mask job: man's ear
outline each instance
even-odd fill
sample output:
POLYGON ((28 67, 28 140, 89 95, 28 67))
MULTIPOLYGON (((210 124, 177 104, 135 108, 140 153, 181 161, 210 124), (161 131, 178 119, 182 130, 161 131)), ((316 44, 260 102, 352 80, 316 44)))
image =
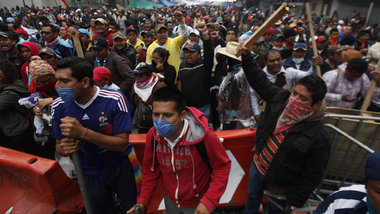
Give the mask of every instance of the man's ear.
POLYGON ((319 101, 315 103, 314 102, 313 107, 315 107, 319 108, 321 106, 322 102, 323 101, 319 101))
POLYGON ((82 79, 83 87, 84 88, 89 88, 91 84, 91 79, 88 77, 86 77, 82 79))
POLYGON ((183 110, 180 115, 180 118, 182 122, 186 116, 187 112, 186 110, 183 110))

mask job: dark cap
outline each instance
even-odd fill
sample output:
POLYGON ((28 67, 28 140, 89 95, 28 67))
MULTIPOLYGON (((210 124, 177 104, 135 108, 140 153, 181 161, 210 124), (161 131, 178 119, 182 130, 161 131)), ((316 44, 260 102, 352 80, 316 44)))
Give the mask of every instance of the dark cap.
POLYGON ((45 47, 41 49, 39 55, 40 56, 44 54, 46 54, 50 56, 57 56, 56 52, 52 49, 47 47, 45 47))
POLYGON ((101 49, 108 48, 108 43, 106 39, 102 37, 98 37, 94 39, 93 39, 91 43, 92 44, 92 48, 95 49, 101 49))
POLYGON ((0 37, 10 38, 11 39, 12 38, 10 34, 7 32, 0 32, 0 37))
POLYGON ((143 37, 146 35, 152 37, 153 37, 153 33, 150 31, 143 31, 141 34, 142 38, 143 37))
POLYGON ((296 31, 292 28, 285 28, 281 31, 283 31, 284 38, 289 38, 287 37, 295 36, 297 35, 296 31))
POLYGON ((196 51, 200 52, 201 50, 201 48, 199 44, 192 42, 188 42, 190 43, 187 43, 185 47, 184 46, 183 50, 188 50, 193 52, 196 51))
POLYGON ((281 38, 282 39, 284 39, 284 35, 279 33, 280 34, 276 34, 272 37, 272 41, 275 41, 281 38))
POLYGON ((365 174, 366 178, 368 178, 380 181, 380 152, 378 151, 373 153, 367 158, 367 160, 365 166, 365 174))
POLYGON ((153 70, 152 66, 144 62, 140 62, 142 63, 139 63, 133 71, 136 74, 142 74, 147 73, 145 74, 150 74, 154 71, 153 70))
POLYGON ((306 44, 302 42, 297 42, 299 43, 295 43, 293 49, 293 50, 297 51, 295 50, 301 50, 306 51, 307 49, 307 48, 306 44))
POLYGON ((155 27, 155 31, 156 33, 160 31, 162 29, 166 29, 167 31, 167 27, 165 25, 161 24, 160 24, 155 27))
POLYGON ((257 44, 255 45, 259 44, 264 43, 264 39, 263 41, 262 37, 261 37, 255 41, 254 44, 257 44))
POLYGON ((135 28, 131 27, 132 28, 128 28, 126 31, 126 35, 127 34, 132 31, 136 33, 137 35, 137 30, 135 28))

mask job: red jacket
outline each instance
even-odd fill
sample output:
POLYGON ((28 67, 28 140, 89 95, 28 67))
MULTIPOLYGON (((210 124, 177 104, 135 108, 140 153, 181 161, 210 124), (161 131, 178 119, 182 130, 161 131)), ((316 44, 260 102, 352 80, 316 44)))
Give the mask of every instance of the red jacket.
MULTIPOLYGON (((37 46, 37 45, 32 42, 24 42, 19 45, 18 44, 18 49, 20 53, 20 57, 21 55, 20 46, 22 46, 26 47, 30 50, 31 54, 31 56, 38 56, 39 54, 39 50, 37 46)), ((25 84, 28 84, 29 74, 29 70, 30 58, 28 62, 28 60, 24 59, 26 62, 22 65, 21 70, 21 75, 25 84)))
POLYGON ((94 39, 98 37, 102 37, 106 39, 108 43, 108 46, 111 47, 113 46, 113 32, 110 30, 105 33, 106 34, 100 35, 97 31, 95 34, 92 39, 94 39))
POLYGON ((226 187, 231 166, 231 162, 223 146, 212 129, 208 127, 208 121, 200 111, 192 107, 188 107, 185 119, 188 120, 189 125, 186 133, 179 142, 177 142, 172 151, 165 139, 157 134, 153 126, 148 133, 145 147, 144 158, 142 166, 142 187, 140 196, 138 198, 137 202, 143 204, 147 207, 149 206, 153 193, 161 175, 163 180, 163 188, 165 193, 168 197, 177 207, 186 208, 191 208, 196 207, 201 201, 212 212, 218 204, 220 198, 224 192, 226 187), (203 141, 204 143, 212 169, 211 173, 208 165, 204 162, 195 145, 203 141), (152 136, 157 143, 152 144, 152 136))

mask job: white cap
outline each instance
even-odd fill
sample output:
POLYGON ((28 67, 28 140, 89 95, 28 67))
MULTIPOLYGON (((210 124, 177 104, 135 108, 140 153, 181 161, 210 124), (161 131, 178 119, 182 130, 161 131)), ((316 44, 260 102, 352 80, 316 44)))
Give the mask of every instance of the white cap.
POLYGON ((194 29, 192 29, 189 34, 189 35, 193 33, 198 36, 200 36, 200 32, 198 30, 194 29))
POLYGON ((344 23, 344 21, 343 20, 339 20, 338 23, 339 25, 343 25, 344 23))

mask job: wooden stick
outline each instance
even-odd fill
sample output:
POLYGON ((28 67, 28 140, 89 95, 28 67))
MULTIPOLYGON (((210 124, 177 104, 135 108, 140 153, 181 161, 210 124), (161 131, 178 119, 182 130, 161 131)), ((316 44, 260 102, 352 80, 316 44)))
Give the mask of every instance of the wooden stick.
MULTIPOLYGON (((311 13, 309 1, 305 3, 307 16, 308 18, 310 34, 312 41, 312 45, 313 53, 314 57, 318 56, 317 48, 315 38, 314 38, 315 36, 313 26, 313 24, 311 20, 311 13)), ((321 77, 321 70, 319 65, 317 65, 316 68, 316 72, 319 77, 321 77)))
MULTIPOLYGON (((286 3, 283 3, 262 25, 255 31, 251 37, 244 42, 243 47, 248 47, 252 45, 257 40, 272 26, 280 19, 289 12, 289 8, 288 8, 286 3)), ((237 52, 236 56, 239 57, 242 53, 243 50, 241 49, 237 52)))
POLYGON ((83 51, 79 38, 79 33, 76 29, 75 32, 72 36, 72 37, 76 51, 78 56, 82 58, 84 58, 84 54, 83 51))
MULTIPOLYGON (((370 102, 372 98, 374 90, 377 84, 375 80, 372 79, 371 83, 364 100, 361 109, 361 111, 366 111, 370 104, 370 102)), ((380 58, 378 61, 377 67, 375 71, 375 73, 380 73, 380 58)), ((367 74, 362 74, 365 75, 367 74)))

